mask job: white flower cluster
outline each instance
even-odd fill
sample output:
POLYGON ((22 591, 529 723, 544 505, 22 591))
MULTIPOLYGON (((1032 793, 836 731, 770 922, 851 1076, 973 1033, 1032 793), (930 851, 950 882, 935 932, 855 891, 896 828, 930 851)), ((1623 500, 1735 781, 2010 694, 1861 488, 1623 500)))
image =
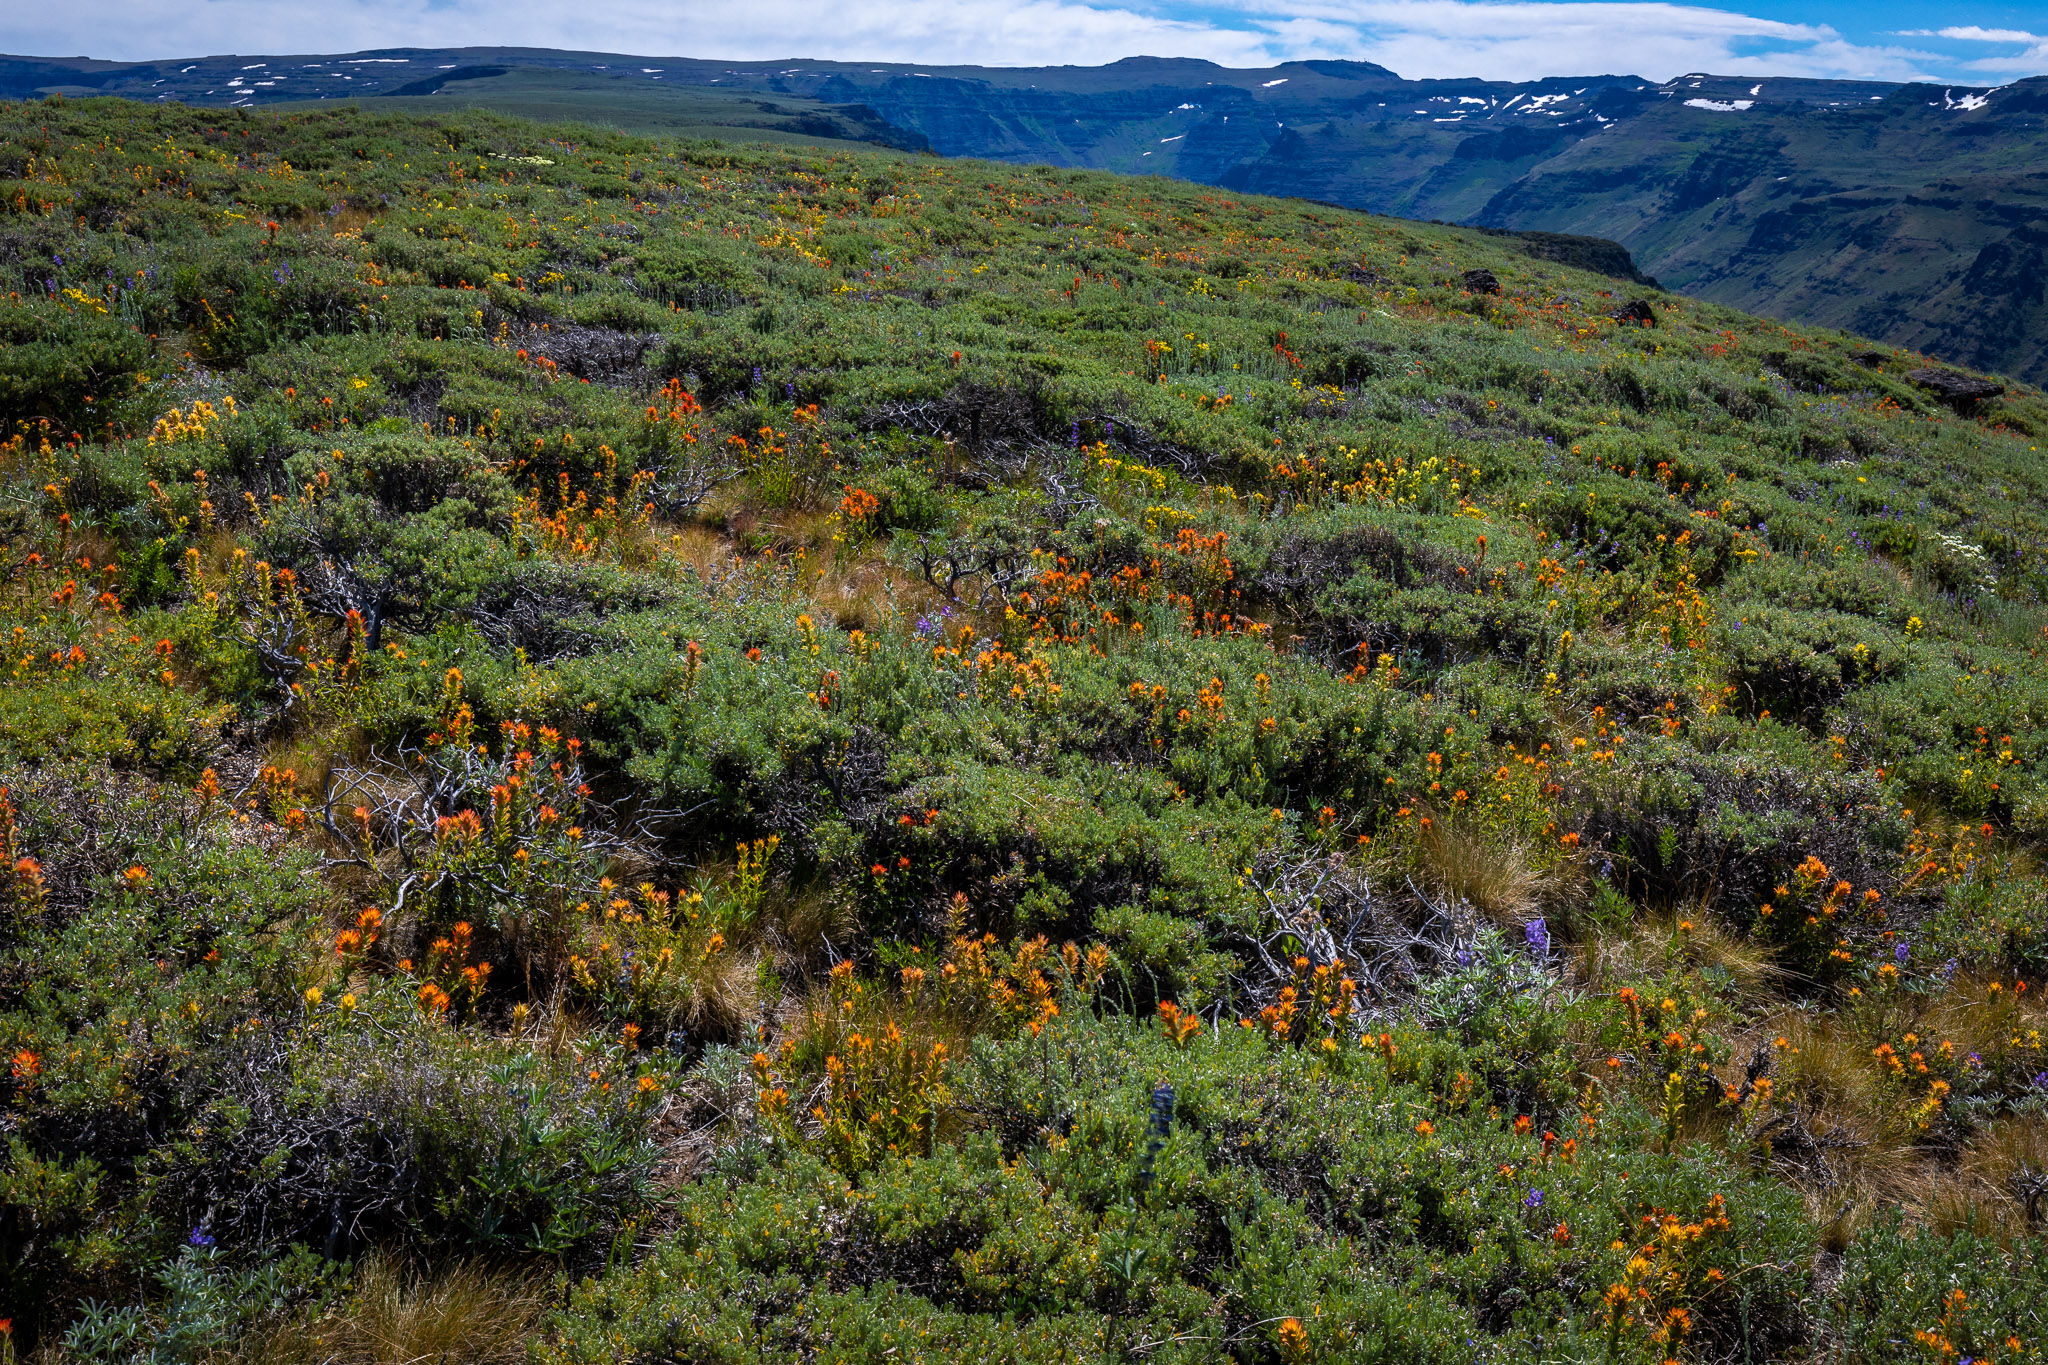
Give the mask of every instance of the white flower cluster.
POLYGON ((1996 588, 1998 580, 1995 573, 1990 570, 1986 553, 1982 548, 1959 537, 1946 533, 1937 533, 1946 550, 1951 554, 1969 564, 1976 570, 1980 586, 1989 589, 1996 588))

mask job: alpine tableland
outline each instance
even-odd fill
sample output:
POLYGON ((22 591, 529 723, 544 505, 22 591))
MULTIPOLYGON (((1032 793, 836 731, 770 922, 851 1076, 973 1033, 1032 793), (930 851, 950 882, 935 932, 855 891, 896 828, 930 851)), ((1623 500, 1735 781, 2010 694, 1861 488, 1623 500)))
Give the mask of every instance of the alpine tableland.
POLYGON ((62 99, 0 105, 0 506, 8 657, 0 694, 0 1314, 11 1359, 134 1360, 2038 1361, 2048 1340, 2048 1063, 2040 983, 2048 962, 2044 399, 1904 353, 1532 259, 1511 239, 1174 182, 896 153, 668 140, 472 112, 441 118, 332 105, 252 112, 62 99))

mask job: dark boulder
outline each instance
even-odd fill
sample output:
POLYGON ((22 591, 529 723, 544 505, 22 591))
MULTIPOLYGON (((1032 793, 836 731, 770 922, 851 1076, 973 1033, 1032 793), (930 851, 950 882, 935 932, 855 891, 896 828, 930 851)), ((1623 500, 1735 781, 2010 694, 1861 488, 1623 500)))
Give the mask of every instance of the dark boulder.
POLYGON ((1906 379, 1927 390, 1960 413, 1972 411, 1979 402, 1999 396, 2005 391, 2004 386, 1995 381, 1950 370, 1926 368, 1908 372, 1906 379))
POLYGON ((1617 322, 1634 324, 1643 327, 1655 328, 1659 325, 1655 312, 1646 300, 1638 298, 1629 302, 1610 316, 1617 322))
POLYGON ((1866 368, 1875 369, 1881 368, 1891 358, 1887 352, 1871 349, 1854 352, 1850 358, 1855 363, 1866 368))
POLYGON ((1464 289, 1473 293, 1490 294, 1497 294, 1501 292, 1498 280, 1490 270, 1480 268, 1463 272, 1462 281, 1464 289))

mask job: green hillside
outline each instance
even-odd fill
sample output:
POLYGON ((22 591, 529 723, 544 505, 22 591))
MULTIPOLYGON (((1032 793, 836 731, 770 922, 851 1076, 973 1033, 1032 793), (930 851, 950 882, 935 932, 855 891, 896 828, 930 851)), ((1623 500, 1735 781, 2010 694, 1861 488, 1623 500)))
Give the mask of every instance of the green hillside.
POLYGON ((1130 58, 1100 66, 1033 68, 932 67, 802 59, 757 63, 520 48, 387 49, 344 56, 228 56, 138 63, 0 56, 0 96, 111 94, 224 108, 384 97, 678 135, 851 140, 1019 162, 1177 176, 1239 192, 1297 196, 1385 214, 1618 240, 1647 274, 1684 293, 1781 319, 1832 326, 2039 384, 2048 376, 2048 178, 2048 76, 1977 88, 1693 73, 1658 82, 1627 74, 1562 75, 1527 81, 1407 79, 1373 63, 1315 60, 1242 70, 1193 59, 1130 58))
POLYGON ((836 142, 877 143, 906 150, 922 150, 925 140, 888 124, 865 108, 783 95, 763 98, 758 93, 696 85, 654 86, 640 73, 569 71, 484 65, 457 68, 395 89, 387 96, 397 107, 431 116, 476 107, 537 120, 583 120, 628 131, 687 137, 711 137, 814 146, 836 142))
POLYGON ((2040 1361, 2048 1344, 2048 1059, 2039 984, 2048 960, 2046 399, 1838 333, 1787 326, 1529 256, 1519 240, 1156 179, 828 146, 704 142, 467 112, 312 103, 255 111, 63 98, 0 106, 0 511, 10 658, 0 689, 0 1353, 39 1361, 2040 1361))

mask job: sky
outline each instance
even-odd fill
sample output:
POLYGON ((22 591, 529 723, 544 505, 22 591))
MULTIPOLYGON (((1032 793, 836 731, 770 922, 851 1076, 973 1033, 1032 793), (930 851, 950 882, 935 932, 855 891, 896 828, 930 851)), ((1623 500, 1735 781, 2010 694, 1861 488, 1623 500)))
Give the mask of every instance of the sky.
POLYGON ((1658 81, 1689 72, 1906 80, 1989 86, 2048 72, 2048 0, 1857 0, 1324 0, 746 0, 291 0, 79 0, 40 5, 14 0, 0 16, 0 52, 129 60, 223 54, 328 53, 403 46, 517 45, 740 60, 798 58, 993 65, 1094 65, 1133 55, 1200 57, 1243 68, 1311 57, 1374 61, 1410 78, 1471 76, 1512 80, 1571 74, 1636 74, 1658 81))

